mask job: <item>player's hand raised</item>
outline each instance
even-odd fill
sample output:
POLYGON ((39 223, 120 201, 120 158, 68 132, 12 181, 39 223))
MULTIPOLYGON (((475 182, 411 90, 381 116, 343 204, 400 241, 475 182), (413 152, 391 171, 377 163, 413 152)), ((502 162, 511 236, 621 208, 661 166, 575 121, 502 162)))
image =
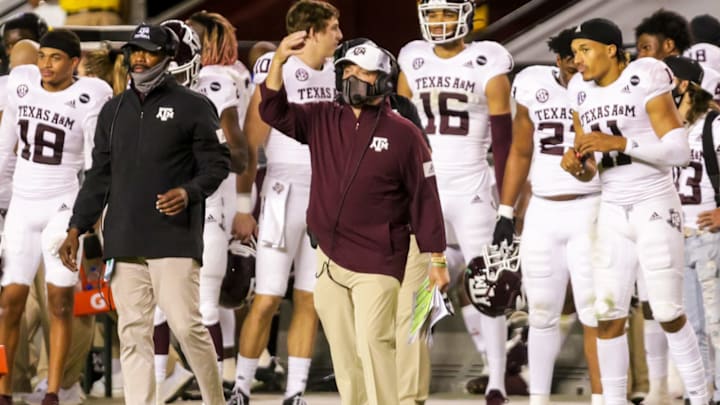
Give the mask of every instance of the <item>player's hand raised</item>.
POLYGON ((70 228, 65 239, 58 250, 59 255, 63 265, 72 271, 78 271, 77 259, 77 255, 79 247, 79 232, 77 228, 70 228))
POLYGON ((296 55, 301 53, 304 47, 307 36, 307 32, 303 30, 292 33, 283 38, 275 52, 274 58, 279 64, 284 64, 290 56, 296 55))
POLYGON ((188 206, 189 200, 186 190, 181 187, 178 187, 170 190, 163 194, 157 195, 156 205, 156 209, 162 213, 169 216, 177 215, 188 206))

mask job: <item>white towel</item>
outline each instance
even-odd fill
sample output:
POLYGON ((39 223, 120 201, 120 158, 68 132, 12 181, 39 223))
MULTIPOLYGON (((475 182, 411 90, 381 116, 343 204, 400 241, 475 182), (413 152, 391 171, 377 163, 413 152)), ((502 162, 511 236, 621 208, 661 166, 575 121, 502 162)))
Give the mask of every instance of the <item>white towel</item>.
POLYGON ((263 205, 261 221, 261 226, 262 232, 260 236, 262 244, 273 248, 285 249, 285 230, 286 208, 287 200, 290 188, 290 184, 274 178, 267 178, 264 180, 266 184, 264 188, 263 205))

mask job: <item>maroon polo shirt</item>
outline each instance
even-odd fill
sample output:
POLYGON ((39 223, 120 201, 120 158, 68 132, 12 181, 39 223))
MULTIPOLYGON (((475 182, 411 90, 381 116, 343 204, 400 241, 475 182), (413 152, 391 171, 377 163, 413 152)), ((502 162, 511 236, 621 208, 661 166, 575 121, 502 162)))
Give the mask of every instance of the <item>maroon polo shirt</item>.
POLYGON ((300 104, 288 103, 284 87, 276 92, 261 84, 260 115, 264 121, 281 132, 310 147, 312 175, 307 221, 309 228, 328 257, 341 266, 356 272, 390 275, 402 281, 408 252, 410 234, 414 232, 421 252, 443 252, 446 247, 443 218, 430 152, 418 128, 391 110, 389 103, 385 102, 378 107, 364 107, 357 119, 350 106, 331 102, 300 104))

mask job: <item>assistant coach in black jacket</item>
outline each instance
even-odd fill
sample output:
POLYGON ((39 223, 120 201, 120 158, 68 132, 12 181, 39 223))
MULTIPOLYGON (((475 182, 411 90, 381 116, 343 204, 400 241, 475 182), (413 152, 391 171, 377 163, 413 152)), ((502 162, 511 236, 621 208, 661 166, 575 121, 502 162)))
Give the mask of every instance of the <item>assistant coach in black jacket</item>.
POLYGON ((153 312, 156 304, 163 310, 196 376, 205 403, 215 405, 225 404, 210 336, 201 322, 198 301, 199 268, 202 256, 205 199, 218 187, 229 171, 229 152, 224 142, 215 108, 207 98, 178 84, 166 69, 177 47, 177 36, 164 27, 144 24, 137 27, 132 38, 123 48, 131 67, 132 87, 104 105, 98 119, 92 167, 87 173, 74 207, 67 238, 59 251, 65 265, 75 271, 78 236, 91 229, 107 205, 103 232, 108 270, 114 264, 111 286, 117 308, 125 402, 131 404, 154 404, 156 400, 153 349, 153 312))

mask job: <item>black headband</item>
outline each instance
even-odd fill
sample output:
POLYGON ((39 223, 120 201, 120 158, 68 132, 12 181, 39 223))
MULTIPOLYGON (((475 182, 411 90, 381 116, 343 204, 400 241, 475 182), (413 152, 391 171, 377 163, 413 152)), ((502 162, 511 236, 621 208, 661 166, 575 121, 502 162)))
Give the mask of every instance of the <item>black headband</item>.
POLYGON ((71 39, 64 35, 58 35, 58 31, 51 31, 42 37, 39 42, 41 48, 45 47, 50 48, 58 49, 66 53, 70 58, 77 57, 81 57, 81 50, 80 43, 71 39))

